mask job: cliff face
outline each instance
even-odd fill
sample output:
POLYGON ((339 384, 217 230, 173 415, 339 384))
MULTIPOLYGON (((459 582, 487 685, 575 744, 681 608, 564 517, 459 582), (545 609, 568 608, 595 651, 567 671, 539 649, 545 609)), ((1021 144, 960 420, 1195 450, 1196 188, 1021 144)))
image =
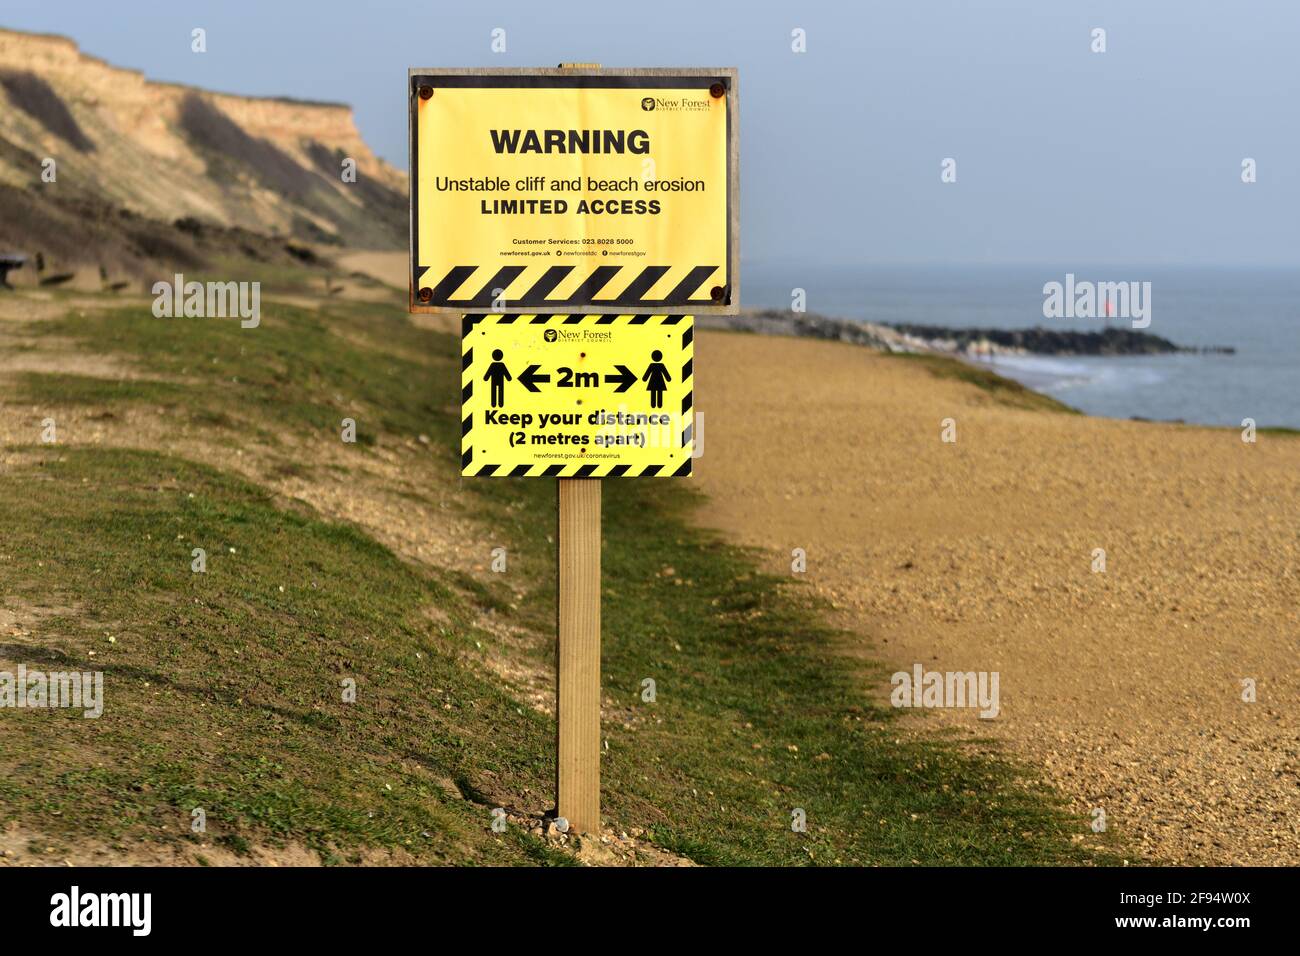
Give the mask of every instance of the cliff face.
POLYGON ((85 54, 66 38, 0 30, 0 245, 60 244, 58 235, 38 235, 65 227, 69 203, 109 206, 168 224, 186 218, 288 238, 364 248, 401 248, 406 244, 406 176, 375 156, 361 138, 346 105, 241 97, 146 80, 138 71, 117 68, 85 54), (17 212, 39 221, 41 205, 49 203, 55 223, 32 221, 27 235, 14 223, 17 212), (343 181, 343 160, 355 160, 356 182, 343 181), (49 160, 54 160, 55 182, 42 181, 49 160))

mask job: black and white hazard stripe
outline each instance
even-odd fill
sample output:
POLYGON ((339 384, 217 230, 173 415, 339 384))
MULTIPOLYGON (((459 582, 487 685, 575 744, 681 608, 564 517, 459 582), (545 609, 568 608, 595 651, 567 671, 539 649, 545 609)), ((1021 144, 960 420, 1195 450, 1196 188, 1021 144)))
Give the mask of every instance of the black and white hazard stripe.
POLYGON ((511 309, 532 308, 561 309, 593 306, 647 309, 676 309, 723 304, 727 300, 724 270, 714 264, 689 267, 647 266, 643 267, 600 265, 589 272, 574 265, 482 267, 469 265, 453 267, 442 276, 429 276, 427 267, 416 268, 416 290, 430 289, 431 298, 419 300, 425 306, 467 309, 496 309, 507 303, 511 309), (715 298, 715 289, 723 289, 723 299, 715 298))

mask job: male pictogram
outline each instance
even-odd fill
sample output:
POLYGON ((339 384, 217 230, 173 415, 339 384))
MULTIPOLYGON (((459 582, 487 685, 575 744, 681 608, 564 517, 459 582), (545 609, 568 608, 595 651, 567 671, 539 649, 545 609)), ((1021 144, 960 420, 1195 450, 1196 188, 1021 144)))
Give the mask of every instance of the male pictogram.
POLYGON ((646 382, 651 398, 651 408, 663 408, 663 394, 671 377, 667 369, 660 360, 663 356, 661 350, 654 350, 651 355, 652 360, 641 380, 646 382))
POLYGON ((502 361, 503 353, 499 348, 492 351, 493 362, 488 366, 484 379, 490 383, 490 401, 491 407, 496 408, 504 406, 504 383, 513 379, 510 372, 502 361))

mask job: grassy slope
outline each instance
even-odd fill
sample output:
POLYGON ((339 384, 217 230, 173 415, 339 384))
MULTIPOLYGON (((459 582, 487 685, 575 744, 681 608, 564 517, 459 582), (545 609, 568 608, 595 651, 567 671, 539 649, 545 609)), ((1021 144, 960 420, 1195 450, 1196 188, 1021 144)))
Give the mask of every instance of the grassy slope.
POLYGON ((1020 383, 953 357, 943 355, 916 353, 883 353, 892 358, 921 365, 936 377, 964 381, 988 393, 998 401, 1009 406, 1031 410, 1080 414, 1077 410, 1055 399, 1027 388, 1020 383))
POLYGON ((5 528, 4 594, 34 604, 65 604, 69 611, 41 620, 34 644, 0 647, 4 657, 53 670, 104 670, 106 716, 95 722, 69 712, 16 711, 6 714, 3 794, 7 812, 28 823, 107 836, 185 834, 191 807, 205 808, 213 832, 236 848, 247 838, 290 837, 318 848, 364 845, 405 848, 437 860, 522 860, 546 856, 540 847, 518 837, 489 848, 480 815, 440 789, 437 779, 462 775, 471 762, 491 767, 536 766, 549 738, 543 719, 517 713, 515 703, 463 661, 472 627, 461 613, 453 626, 434 628, 420 610, 431 605, 456 608, 447 587, 401 563, 372 541, 346 526, 324 523, 303 510, 278 509, 259 488, 203 467, 137 450, 35 449, 0 479, 0 524, 5 528), (191 547, 204 546, 210 558, 206 575, 190 571, 191 547), (343 704, 340 684, 345 676, 357 679, 357 704, 343 704), (483 725, 510 725, 510 734, 481 734, 483 725))
MULTIPOLYGON (((0 643, 0 659, 106 670, 108 710, 99 722, 49 712, 0 711, 0 814, 52 833, 186 839, 190 807, 206 807, 211 829, 236 848, 249 841, 298 840, 344 860, 359 847, 395 847, 422 861, 554 862, 558 855, 520 832, 498 837, 487 830, 488 808, 448 793, 448 779, 473 798, 482 779, 527 805, 551 790, 553 730, 550 720, 513 700, 476 660, 496 639, 475 626, 487 609, 538 634, 536 656, 549 658, 553 611, 554 485, 525 479, 465 482, 466 504, 512 555, 511 573, 527 576, 526 599, 516 606, 500 581, 477 582, 460 569, 414 568, 364 536, 226 474, 149 452, 33 446, 0 477, 0 594, 70 609, 31 624, 31 644, 0 643), (206 546, 211 562, 206 576, 188 570, 191 546, 206 546), (341 703, 338 682, 349 675, 359 683, 357 704, 341 703)), ((647 827, 658 844, 708 863, 1047 863, 1098 858, 1071 841, 1084 824, 1062 816, 1051 796, 1020 782, 1012 768, 948 742, 908 740, 867 696, 861 665, 842 657, 802 587, 756 574, 751 556, 691 527, 692 491, 682 482, 606 482, 604 573, 604 657, 608 750, 603 763, 606 817, 621 828, 647 827), (808 834, 791 832, 790 813, 807 810, 808 834), (656 680, 657 702, 641 703, 641 681, 656 680)), ((324 314, 265 303, 262 328, 242 331, 234 321, 154 319, 145 308, 33 326, 31 332, 77 338, 90 351, 122 354, 154 374, 194 384, 131 382, 120 386, 69 376, 25 374, 9 387, 9 411, 133 403, 198 428, 216 444, 337 429, 342 407, 360 407, 361 446, 340 446, 337 481, 347 482, 347 459, 424 432, 452 463, 457 449, 457 344, 446 335, 414 329, 397 308, 335 304, 324 314)))

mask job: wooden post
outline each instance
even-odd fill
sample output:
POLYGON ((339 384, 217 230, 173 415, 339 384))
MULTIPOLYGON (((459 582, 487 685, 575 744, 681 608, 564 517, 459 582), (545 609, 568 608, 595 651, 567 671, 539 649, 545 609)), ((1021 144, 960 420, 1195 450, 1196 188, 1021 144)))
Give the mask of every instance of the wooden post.
POLYGON ((558 619, 557 714, 558 736, 557 785, 558 815, 568 821, 571 832, 600 833, 600 714, 601 698, 600 583, 601 534, 601 480, 588 478, 558 478, 558 619))
MULTIPOLYGON (((600 834, 600 746, 601 666, 600 617, 601 479, 558 478, 557 483, 557 550, 558 562, 557 633, 558 637, 557 686, 557 814, 569 822, 570 832, 600 834)), ((599 69, 599 63, 560 63, 560 69, 599 69)))

